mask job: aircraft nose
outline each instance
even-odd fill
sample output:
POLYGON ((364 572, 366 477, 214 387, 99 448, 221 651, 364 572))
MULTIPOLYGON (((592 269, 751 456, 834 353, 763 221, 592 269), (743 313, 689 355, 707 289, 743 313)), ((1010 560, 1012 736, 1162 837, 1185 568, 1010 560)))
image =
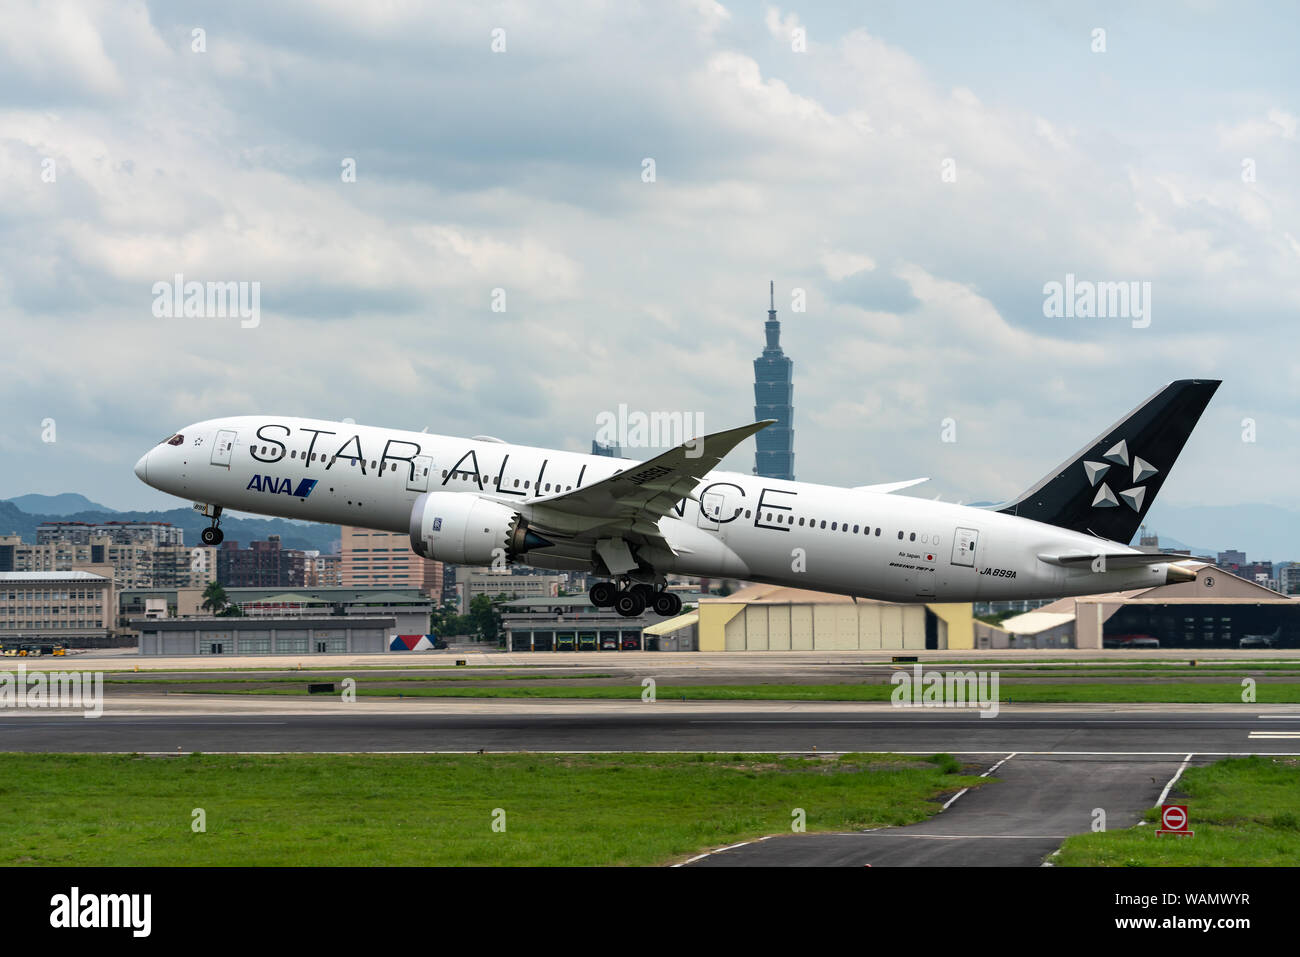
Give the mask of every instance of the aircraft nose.
POLYGON ((134 467, 134 473, 140 480, 147 483, 148 479, 147 472, 147 464, 150 452, 146 452, 137 462, 134 467))

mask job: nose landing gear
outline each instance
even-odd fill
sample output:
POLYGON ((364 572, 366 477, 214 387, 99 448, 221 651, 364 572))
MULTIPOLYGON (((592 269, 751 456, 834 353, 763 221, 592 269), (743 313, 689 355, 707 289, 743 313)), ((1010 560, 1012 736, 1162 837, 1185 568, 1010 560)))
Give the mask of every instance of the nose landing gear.
POLYGON ((220 528, 220 519, 223 509, 219 505, 213 507, 212 516, 212 524, 201 532, 201 541, 206 546, 218 546, 224 541, 224 535, 220 528))

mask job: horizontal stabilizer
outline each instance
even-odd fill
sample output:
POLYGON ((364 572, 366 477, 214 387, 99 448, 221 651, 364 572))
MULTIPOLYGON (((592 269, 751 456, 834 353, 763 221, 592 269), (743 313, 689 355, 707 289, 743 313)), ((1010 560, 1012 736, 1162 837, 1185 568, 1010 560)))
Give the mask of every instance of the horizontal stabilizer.
POLYGON ((1172 562, 1183 562, 1192 560, 1188 555, 1164 553, 1099 552, 1091 554, 1079 553, 1057 554, 1037 554, 1038 559, 1046 563, 1068 568, 1089 566, 1101 558, 1108 569, 1118 569, 1138 567, 1145 565, 1172 562))

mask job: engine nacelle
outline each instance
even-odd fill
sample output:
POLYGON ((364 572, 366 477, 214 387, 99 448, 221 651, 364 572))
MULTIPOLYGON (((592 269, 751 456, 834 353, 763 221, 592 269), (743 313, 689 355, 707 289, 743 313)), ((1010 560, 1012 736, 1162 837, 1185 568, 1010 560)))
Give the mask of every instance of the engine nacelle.
POLYGON ((506 505, 469 493, 434 492, 420 495, 414 504, 409 525, 412 550, 423 557, 452 564, 489 565, 499 560, 503 554, 509 561, 531 549, 548 546, 551 542, 531 531, 520 514, 506 505))

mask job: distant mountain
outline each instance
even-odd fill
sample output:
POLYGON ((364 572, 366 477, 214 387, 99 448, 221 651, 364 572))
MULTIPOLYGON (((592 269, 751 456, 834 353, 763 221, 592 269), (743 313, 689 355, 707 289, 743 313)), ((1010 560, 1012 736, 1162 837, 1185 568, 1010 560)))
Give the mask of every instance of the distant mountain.
MULTIPOLYGON (((37 525, 46 521, 75 521, 93 523, 108 521, 164 521, 184 529, 184 543, 198 545, 201 531, 211 522, 192 508, 180 508, 163 511, 106 511, 92 510, 61 514, 28 514, 9 501, 0 501, 0 534, 20 534, 25 542, 35 542, 37 525)), ((244 547, 253 540, 265 540, 271 533, 280 535, 284 548, 318 550, 327 553, 340 536, 339 526, 275 519, 241 518, 230 516, 221 519, 226 541, 234 540, 244 547)))
MULTIPOLYGON (((1161 549, 1165 551, 1188 551, 1194 556, 1205 556, 1216 557, 1219 549, 1187 544, 1178 539, 1164 535, 1159 535, 1159 544, 1161 549)), ((1137 543, 1136 537, 1133 544, 1137 543)))
POLYGON ((1156 501, 1145 520, 1148 531, 1160 535, 1162 545, 1177 539, 1199 543, 1192 551, 1215 555, 1220 551, 1235 549, 1245 552, 1250 561, 1271 561, 1275 562, 1300 560, 1300 511, 1272 505, 1249 504, 1216 506, 1172 506, 1156 501))
POLYGON ((63 516, 84 511, 114 513, 116 510, 92 501, 78 493, 64 493, 49 495, 32 493, 6 500, 25 513, 49 516, 63 516))

